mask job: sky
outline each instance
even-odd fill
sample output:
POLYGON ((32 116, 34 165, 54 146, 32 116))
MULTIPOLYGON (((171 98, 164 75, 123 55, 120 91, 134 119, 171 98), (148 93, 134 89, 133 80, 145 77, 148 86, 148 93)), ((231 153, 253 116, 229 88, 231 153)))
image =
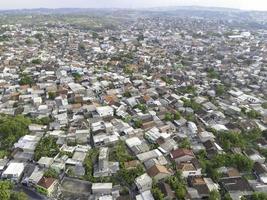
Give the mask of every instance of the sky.
POLYGON ((0 0, 0 10, 11 9, 34 8, 140 8, 155 7, 178 6, 197 6, 220 7, 237 8, 247 10, 263 10, 267 11, 267 0, 0 0))

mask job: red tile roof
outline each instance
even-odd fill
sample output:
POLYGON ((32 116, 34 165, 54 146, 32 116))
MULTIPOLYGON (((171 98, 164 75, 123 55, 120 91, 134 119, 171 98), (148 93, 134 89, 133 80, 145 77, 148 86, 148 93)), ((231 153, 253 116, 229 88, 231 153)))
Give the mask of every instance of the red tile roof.
POLYGON ((53 185, 56 180, 57 179, 51 178, 42 177, 40 181, 39 181, 37 185, 41 186, 42 187, 47 189, 51 187, 51 185, 53 185))
POLYGON ((186 155, 194 157, 194 154, 192 150, 186 149, 175 149, 177 150, 173 150, 171 153, 171 157, 174 159, 181 157, 186 156, 186 155))

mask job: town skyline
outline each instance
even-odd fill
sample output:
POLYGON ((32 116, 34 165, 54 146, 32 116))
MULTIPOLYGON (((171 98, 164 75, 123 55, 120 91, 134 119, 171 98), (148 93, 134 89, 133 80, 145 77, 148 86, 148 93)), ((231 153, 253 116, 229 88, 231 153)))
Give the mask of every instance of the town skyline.
POLYGON ((191 0, 187 1, 183 0, 157 0, 153 1, 149 0, 141 1, 143 0, 131 0, 133 1, 127 0, 122 1, 116 0, 111 1, 103 0, 79 0, 75 1, 69 0, 71 1, 61 0, 56 1, 48 0, 44 1, 38 0, 32 1, 34 0, 21 0, 23 1, 15 0, 9 1, 0 1, 0 10, 24 9, 47 8, 123 8, 129 8, 133 9, 148 8, 161 7, 184 6, 191 6, 214 7, 231 8, 245 10, 252 10, 267 11, 267 2, 263 0, 247 0, 243 1, 243 0, 232 1, 228 0, 218 0, 214 1, 210 0, 191 0))

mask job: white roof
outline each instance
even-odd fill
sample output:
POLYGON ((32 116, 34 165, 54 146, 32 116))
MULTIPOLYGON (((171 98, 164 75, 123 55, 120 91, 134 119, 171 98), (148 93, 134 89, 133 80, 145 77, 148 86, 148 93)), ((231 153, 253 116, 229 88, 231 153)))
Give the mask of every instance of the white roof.
POLYGON ((22 163, 10 163, 5 171, 4 171, 2 175, 4 176, 7 175, 17 175, 19 176, 24 170, 24 164, 22 163))
POLYGON ((93 183, 92 186, 92 190, 103 189, 110 189, 111 190, 112 189, 112 185, 114 184, 110 183, 93 183))
POLYGON ((137 137, 134 137, 126 139, 126 141, 125 141, 128 147, 131 148, 132 146, 141 145, 142 143, 142 141, 137 137))
POLYGON ((150 159, 155 158, 157 158, 163 154, 157 149, 155 149, 144 153, 138 154, 137 157, 141 162, 143 162, 150 159))
POLYGON ((146 190, 148 191, 145 191, 140 194, 136 196, 136 200, 154 200, 154 198, 150 190, 146 190))

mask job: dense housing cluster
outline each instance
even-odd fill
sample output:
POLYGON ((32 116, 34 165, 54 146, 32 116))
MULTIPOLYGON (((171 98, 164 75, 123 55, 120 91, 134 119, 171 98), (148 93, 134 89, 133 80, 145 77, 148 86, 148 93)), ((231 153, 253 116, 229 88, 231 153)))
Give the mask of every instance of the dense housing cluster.
POLYGON ((234 17, 236 11, 226 12, 228 17, 214 17, 214 11, 201 12, 203 16, 187 16, 183 10, 184 15, 175 15, 171 12, 132 12, 124 11, 112 12, 112 17, 70 14, 21 13, 1 14, 0 41, 0 199, 53 199, 97 199, 101 200, 124 199, 150 200, 175 199, 208 199, 212 200, 267 199, 267 95, 267 26, 258 18, 246 18, 246 14, 234 17), (114 24, 106 20, 115 20, 114 24))

